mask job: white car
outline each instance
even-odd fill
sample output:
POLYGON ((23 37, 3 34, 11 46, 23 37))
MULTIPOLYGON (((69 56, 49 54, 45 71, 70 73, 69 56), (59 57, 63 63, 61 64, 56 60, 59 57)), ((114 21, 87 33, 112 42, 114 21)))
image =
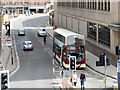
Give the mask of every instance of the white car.
POLYGON ((18 32, 19 37, 20 35, 24 35, 25 37, 25 29, 19 29, 18 32))
POLYGON ((44 28, 38 28, 37 31, 37 35, 40 36, 45 36, 46 34, 46 29, 44 28))
POLYGON ((33 45, 31 41, 25 41, 23 44, 23 48, 24 52, 26 50, 33 50, 33 45))

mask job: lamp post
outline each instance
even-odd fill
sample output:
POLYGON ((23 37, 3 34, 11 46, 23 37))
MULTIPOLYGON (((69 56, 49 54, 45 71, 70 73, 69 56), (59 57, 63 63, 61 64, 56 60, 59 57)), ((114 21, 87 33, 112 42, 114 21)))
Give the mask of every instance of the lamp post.
POLYGON ((10 47, 11 51, 11 63, 13 66, 13 57, 12 46, 10 47))

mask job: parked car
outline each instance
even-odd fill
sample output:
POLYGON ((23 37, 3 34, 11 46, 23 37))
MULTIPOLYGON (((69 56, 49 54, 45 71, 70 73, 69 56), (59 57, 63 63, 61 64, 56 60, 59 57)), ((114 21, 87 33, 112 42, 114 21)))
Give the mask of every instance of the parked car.
POLYGON ((40 36, 45 36, 46 34, 46 29, 41 27, 37 29, 37 35, 40 36))
POLYGON ((18 31, 18 35, 21 36, 25 36, 25 29, 19 29, 18 31))
POLYGON ((24 52, 26 50, 33 50, 33 45, 31 41, 25 41, 23 44, 23 48, 24 52))

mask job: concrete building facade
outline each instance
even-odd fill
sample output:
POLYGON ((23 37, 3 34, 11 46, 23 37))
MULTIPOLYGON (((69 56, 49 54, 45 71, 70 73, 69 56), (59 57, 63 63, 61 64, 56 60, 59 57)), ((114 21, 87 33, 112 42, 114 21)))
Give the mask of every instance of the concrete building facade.
POLYGON ((8 9, 12 12, 21 13, 19 14, 26 13, 33 13, 31 12, 38 13, 45 13, 46 11, 46 9, 50 8, 46 6, 48 6, 49 3, 49 7, 51 2, 50 0, 2 0, 1 3, 2 7, 7 10, 8 9))
MULTIPOLYGON (((117 57, 115 54, 115 47, 118 45, 120 45, 120 8, 120 0, 58 0, 55 2, 54 11, 54 21, 56 26, 65 28, 75 32, 81 34, 85 36, 87 42, 91 43, 96 46, 110 53, 115 57, 113 61, 114 61, 118 58, 117 57)), ((91 48, 90 46, 89 48, 91 48)))

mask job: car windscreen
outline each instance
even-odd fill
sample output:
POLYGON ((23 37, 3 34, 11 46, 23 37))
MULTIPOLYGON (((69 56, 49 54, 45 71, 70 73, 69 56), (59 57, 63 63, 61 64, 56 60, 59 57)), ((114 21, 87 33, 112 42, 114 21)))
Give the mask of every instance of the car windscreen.
POLYGON ((42 29, 42 31, 45 31, 45 29, 42 29))

